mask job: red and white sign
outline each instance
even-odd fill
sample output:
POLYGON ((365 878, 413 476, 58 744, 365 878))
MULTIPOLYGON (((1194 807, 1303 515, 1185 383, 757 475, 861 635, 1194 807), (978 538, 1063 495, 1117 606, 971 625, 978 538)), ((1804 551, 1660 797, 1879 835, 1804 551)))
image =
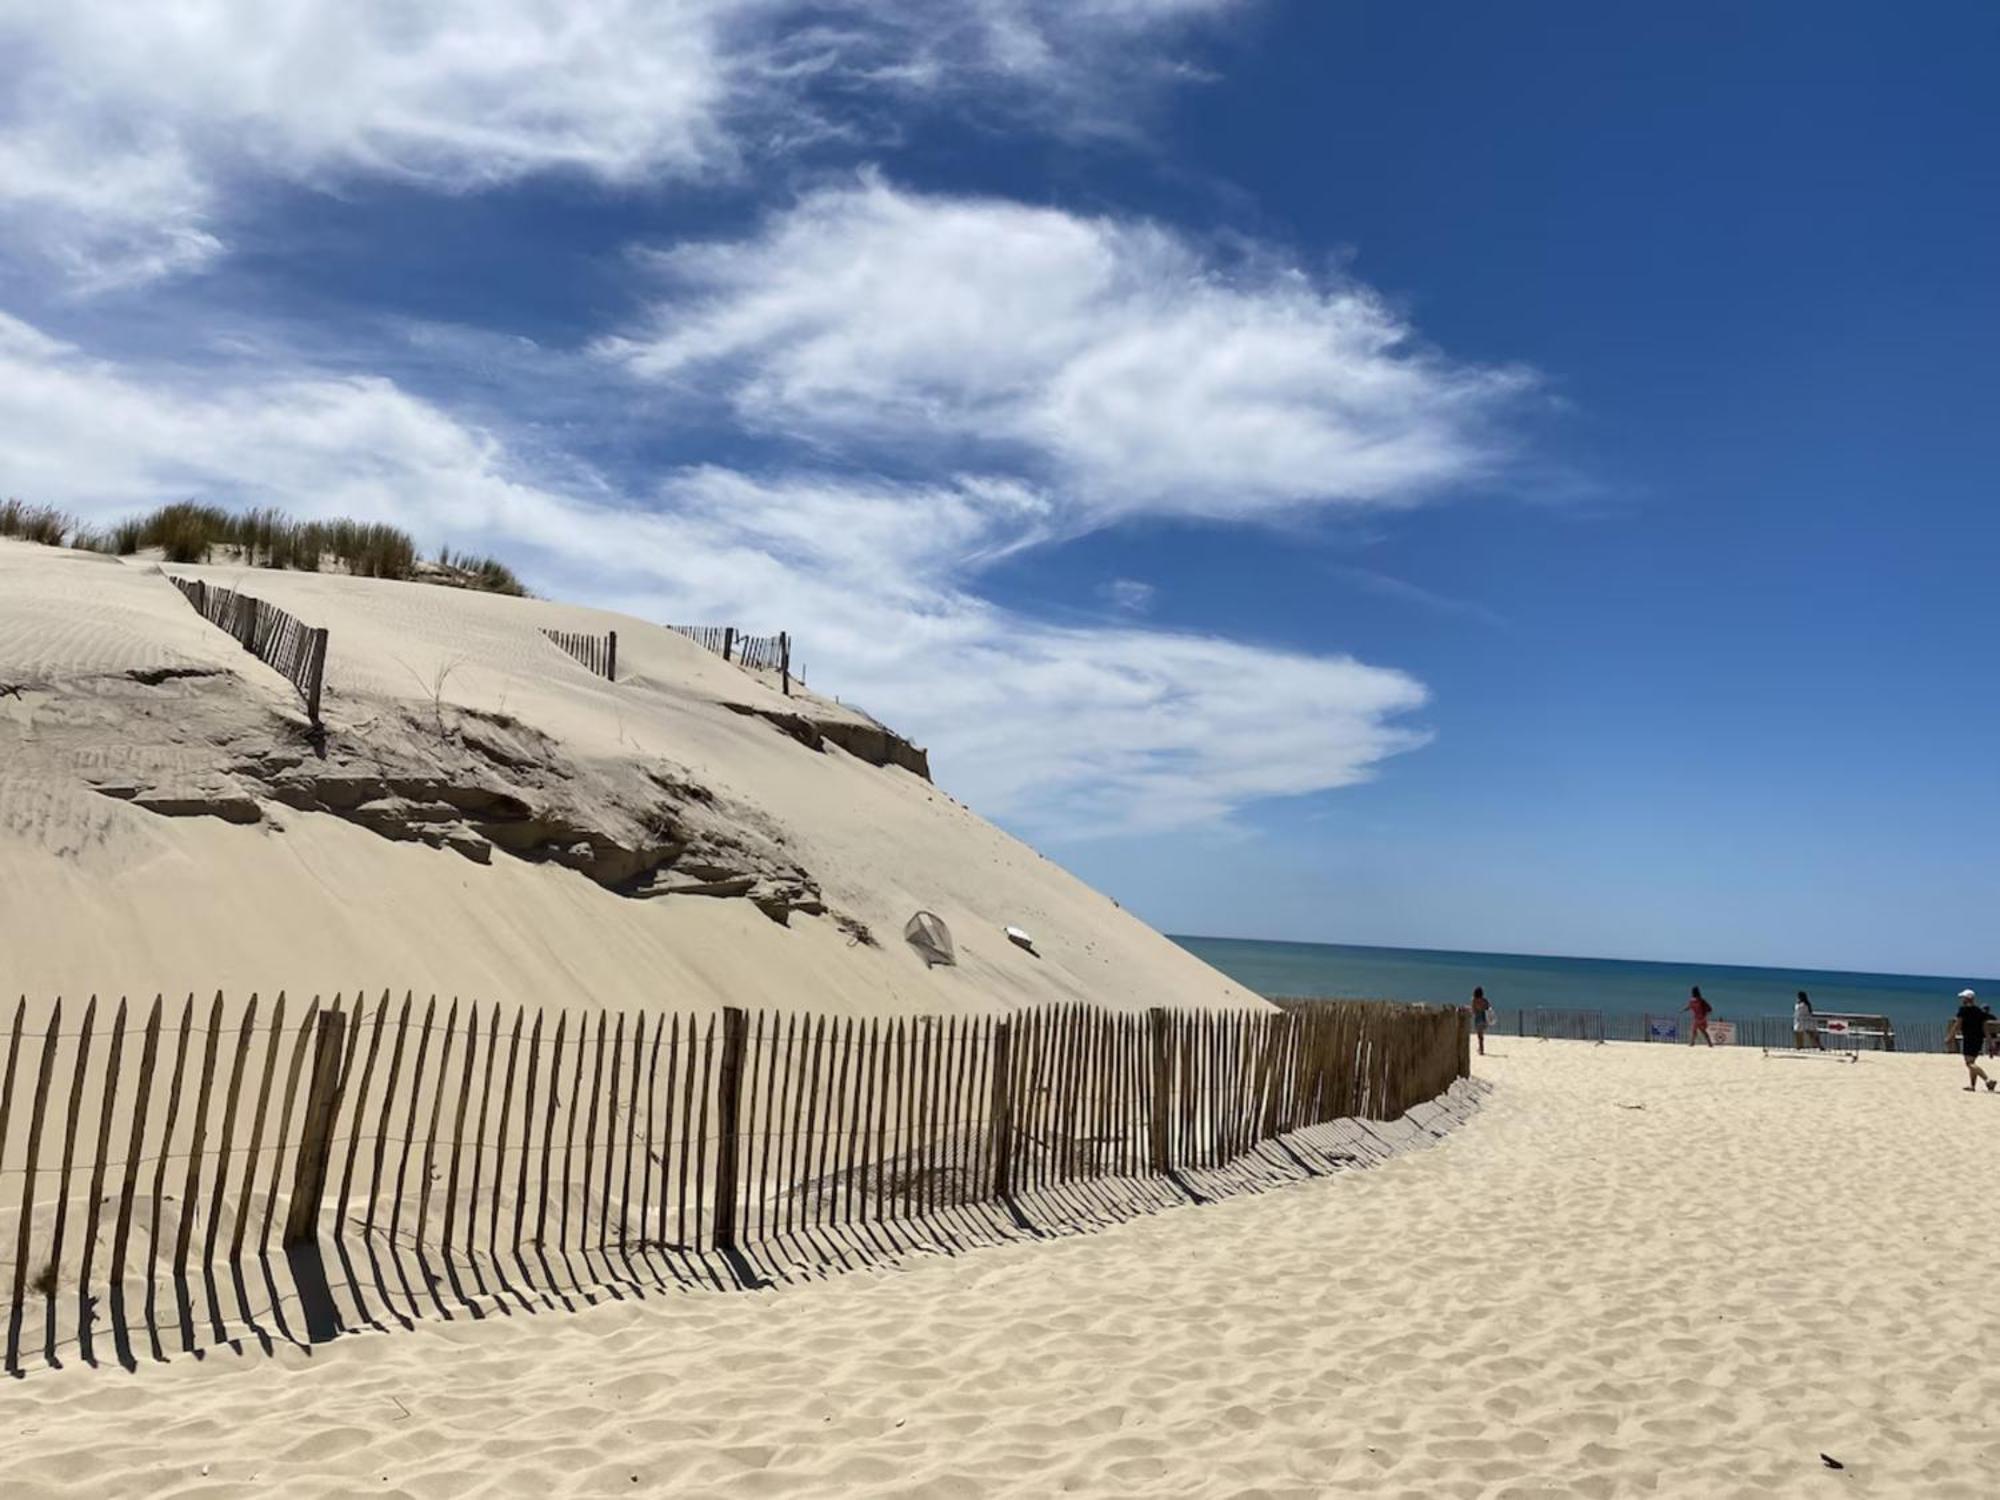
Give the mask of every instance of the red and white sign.
POLYGON ((1708 1027, 1709 1035, 1717 1045, 1734 1044, 1736 1040, 1734 1023, 1729 1021, 1711 1020, 1708 1027))

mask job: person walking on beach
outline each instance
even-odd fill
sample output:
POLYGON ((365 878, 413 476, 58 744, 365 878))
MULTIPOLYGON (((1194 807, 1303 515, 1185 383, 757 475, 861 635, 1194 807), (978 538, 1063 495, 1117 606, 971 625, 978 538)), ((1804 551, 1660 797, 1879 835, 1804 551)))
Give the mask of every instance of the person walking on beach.
POLYGON ((1697 1038, 1712 1047, 1714 1043, 1709 1031, 1709 1019, 1714 1008, 1702 996, 1699 986, 1692 986, 1691 997, 1684 1009, 1691 1014, 1692 1020, 1689 1045, 1693 1046, 1697 1038))
POLYGON ((1470 1007, 1474 1032, 1477 1039, 1479 1055, 1484 1055, 1484 1040, 1490 1020, 1491 1004, 1485 995, 1482 987, 1476 986, 1473 992, 1470 1007))
POLYGON ((1810 1046, 1824 1051, 1824 1042, 1818 1028, 1817 1020, 1807 993, 1802 990, 1797 992, 1794 1017, 1795 1049, 1803 1050, 1810 1046))
POLYGON ((1980 1067, 1979 1061, 1989 1029, 1997 1023, 1991 1009, 1979 1004, 1974 990, 1966 989, 1959 993, 1959 1007, 1952 1025, 1956 1028, 1962 1058, 1968 1071, 1967 1091, 1976 1091, 1979 1082, 1983 1081, 1990 1092, 1996 1088, 1995 1080, 1980 1067))

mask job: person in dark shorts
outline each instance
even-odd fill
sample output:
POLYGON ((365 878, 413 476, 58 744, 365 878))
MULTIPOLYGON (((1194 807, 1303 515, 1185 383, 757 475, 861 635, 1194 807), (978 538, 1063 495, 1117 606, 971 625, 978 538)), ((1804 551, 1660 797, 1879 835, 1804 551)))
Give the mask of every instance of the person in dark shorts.
POLYGON ((1684 1009, 1691 1014, 1692 1019, 1689 1043, 1691 1047, 1698 1038, 1711 1047, 1715 1044, 1709 1031, 1709 1021, 1713 1008, 1702 995, 1698 986, 1692 986, 1691 997, 1684 1009))
POLYGON ((1989 1028, 1995 1027, 1996 1019, 1990 1009, 1979 1004, 1974 990, 1966 989, 1959 993, 1959 1007, 1954 1020, 1962 1058, 1968 1071, 1967 1091, 1976 1091, 1979 1082, 1983 1081, 1989 1091, 1993 1091, 1997 1083, 1978 1065, 1989 1028))
POLYGON ((1474 1032, 1477 1039, 1479 1055, 1484 1055, 1484 1039, 1490 1022, 1492 1006, 1481 987, 1476 986, 1473 993, 1470 1007, 1474 1032))

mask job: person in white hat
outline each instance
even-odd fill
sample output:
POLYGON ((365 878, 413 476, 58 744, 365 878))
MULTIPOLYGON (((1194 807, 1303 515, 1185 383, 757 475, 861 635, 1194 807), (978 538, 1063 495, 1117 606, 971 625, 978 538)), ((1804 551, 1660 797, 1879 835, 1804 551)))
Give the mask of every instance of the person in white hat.
POLYGON ((1957 1034, 1961 1055, 1968 1071, 1967 1091, 1975 1091, 1982 1080, 1989 1091, 1995 1090, 1995 1081, 1978 1065, 1988 1029, 1996 1024, 1996 1018, 1990 1009, 1979 1004, 1975 992, 1968 988, 1958 993, 1959 1007, 1952 1025, 1957 1034))

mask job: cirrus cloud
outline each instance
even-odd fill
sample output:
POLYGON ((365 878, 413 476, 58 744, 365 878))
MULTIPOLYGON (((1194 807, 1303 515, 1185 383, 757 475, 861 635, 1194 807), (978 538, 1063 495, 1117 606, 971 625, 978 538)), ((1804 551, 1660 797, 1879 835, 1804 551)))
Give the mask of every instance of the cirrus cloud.
POLYGON ((15 244, 41 252, 87 290, 138 283, 207 266, 224 253, 238 188, 269 180, 330 187, 372 177, 467 193, 543 172, 576 172, 616 186, 722 178, 821 140, 875 134, 883 104, 923 99, 1036 114, 1051 127, 1115 116, 1134 84, 1178 75, 1165 48, 1194 21, 1237 9, 1244 0, 563 0, 447 0, 416 7, 387 0, 195 0, 149 5, 74 4, 72 0, 15 0, 0 10, 0 55, 8 59, 8 87, 0 101, 0 207, 9 214, 15 244))
POLYGON ((1194 632, 1049 624, 980 598, 970 580, 980 561, 1043 526, 1054 501, 1015 478, 965 474, 916 483, 793 472, 755 475, 715 466, 678 469, 644 491, 623 490, 585 471, 554 478, 525 466, 503 433, 468 423, 383 377, 330 374, 311 367, 138 364, 97 357, 0 313, 0 427, 14 436, 0 457, 0 489, 67 506, 96 522, 193 493, 236 505, 275 503, 304 515, 343 513, 410 526, 427 546, 444 541, 503 552, 540 588, 656 619, 726 619, 791 628, 815 685, 858 700, 932 748, 942 782, 982 810, 1026 829, 1078 833, 1163 830, 1217 823, 1253 801, 1347 786, 1425 738, 1406 722, 1427 696, 1411 676, 1341 656, 1270 647, 1194 632))
POLYGON ((1163 225, 984 198, 915 194, 872 176, 808 196, 745 239, 678 246, 646 256, 662 286, 647 323, 598 345, 641 379, 721 387, 746 426, 869 455, 944 457, 1007 467, 1063 497, 1052 526, 1076 531, 1138 513, 1249 520, 1316 505, 1397 507, 1502 473, 1511 454, 1503 422, 1536 387, 1531 372, 1457 362, 1429 348, 1382 297, 1355 281, 1310 273, 1263 249, 1222 258, 1163 225))

